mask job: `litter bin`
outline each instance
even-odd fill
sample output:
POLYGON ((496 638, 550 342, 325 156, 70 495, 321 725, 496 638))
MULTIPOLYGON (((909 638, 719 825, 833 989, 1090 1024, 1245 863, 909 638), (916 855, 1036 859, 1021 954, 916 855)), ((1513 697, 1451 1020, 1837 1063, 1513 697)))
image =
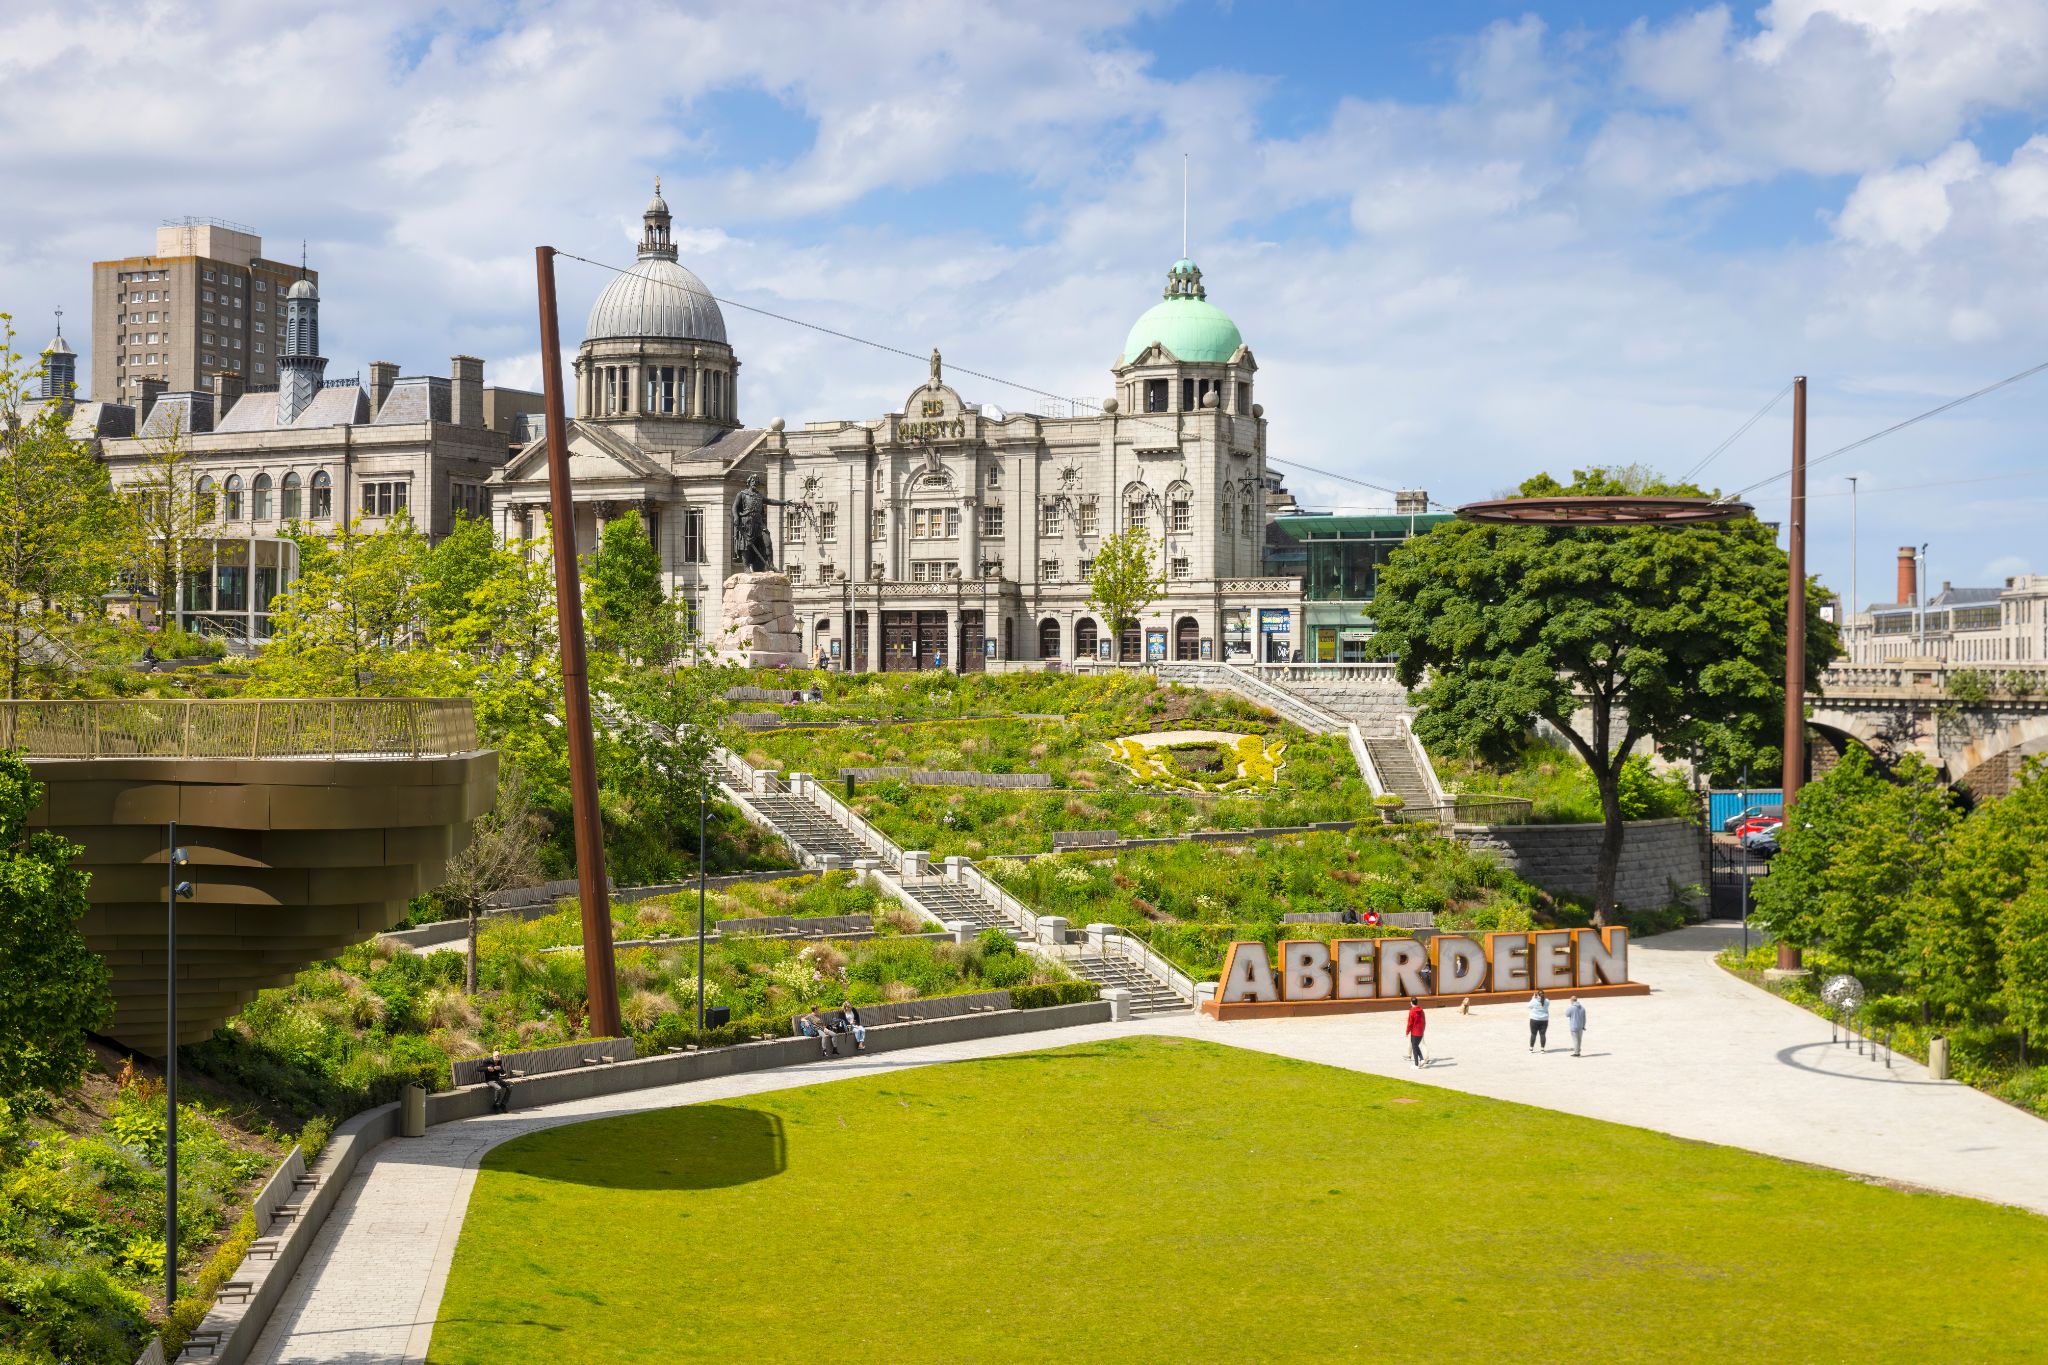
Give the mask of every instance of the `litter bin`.
POLYGON ((731 1012, 730 1007, 720 1006, 715 1007, 707 1006, 705 1013, 706 1029, 726 1027, 730 1022, 731 1012))
POLYGON ((424 1137, 426 1129, 425 1087, 413 1082, 404 1087, 401 1103, 401 1136, 413 1138, 424 1137))
POLYGON ((1950 1043, 1946 1037, 1937 1035, 1930 1039, 1928 1068, 1931 1077, 1936 1080, 1950 1080, 1950 1043))

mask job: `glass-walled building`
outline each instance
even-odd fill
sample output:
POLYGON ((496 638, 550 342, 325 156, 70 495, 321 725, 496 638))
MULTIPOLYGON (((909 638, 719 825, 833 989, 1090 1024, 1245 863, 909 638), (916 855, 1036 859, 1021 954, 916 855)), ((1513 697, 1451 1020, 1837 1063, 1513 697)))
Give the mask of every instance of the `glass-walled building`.
POLYGON ((1402 494, 1403 503, 1416 509, 1382 514, 1298 515, 1275 518, 1271 530, 1295 544, 1301 555, 1302 595, 1302 662, 1360 663, 1380 657, 1371 644, 1375 630, 1372 609, 1381 571, 1391 553, 1406 540, 1452 518, 1449 513, 1422 511, 1428 502, 1421 494, 1402 494))

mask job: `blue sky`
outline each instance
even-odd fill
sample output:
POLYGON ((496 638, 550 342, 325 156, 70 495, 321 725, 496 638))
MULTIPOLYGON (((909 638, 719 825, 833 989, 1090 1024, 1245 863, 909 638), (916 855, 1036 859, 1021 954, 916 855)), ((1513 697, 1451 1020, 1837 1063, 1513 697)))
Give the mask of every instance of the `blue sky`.
MULTIPOLYGON (((35 347, 61 304, 82 342, 89 261, 144 250, 158 219, 192 212, 255 224, 278 255, 303 235, 323 275, 330 374, 393 358, 408 372, 445 373, 450 353, 482 354, 494 381, 537 379, 530 250, 538 242, 625 265, 653 175, 662 174, 686 260, 718 293, 1050 390, 1099 399, 1129 322, 1155 298, 1180 242, 1181 154, 1191 160, 1193 252, 1257 356, 1273 454, 1363 482, 1289 474, 1311 506, 1374 507, 1391 487, 1423 486, 1446 503, 1495 494, 1535 471, 1637 461, 1677 474, 1707 453, 1798 371, 1810 375, 1816 454, 2048 357, 2048 4, 2041 0, 1785 0, 1758 5, 1087 2, 617 5, 581 0, 443 3, 80 3, 0 14, 0 133, 11 151, 0 207, 0 302, 35 347), (192 79, 136 81, 142 58, 192 79)), ((2047 567, 2046 376, 1824 466, 1814 478, 1815 567, 1849 585, 1847 474, 1858 474, 1862 596, 1885 597, 1896 546, 1928 541, 1933 578, 1975 583, 2047 567)), ((864 418, 899 405, 922 366, 729 308, 746 420, 864 418)), ((1738 488, 1784 467, 1789 434, 1782 406, 1706 469, 1707 481, 1738 488)), ((564 263, 565 341, 573 346, 603 272, 564 263)), ((1031 392, 987 384, 968 396, 1017 410, 1041 406, 1031 392)))

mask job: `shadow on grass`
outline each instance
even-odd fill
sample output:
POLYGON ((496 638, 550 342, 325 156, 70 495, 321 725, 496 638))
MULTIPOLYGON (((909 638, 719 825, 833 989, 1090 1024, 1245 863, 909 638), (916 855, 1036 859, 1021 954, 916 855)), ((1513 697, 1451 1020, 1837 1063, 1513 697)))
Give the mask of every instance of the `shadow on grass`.
POLYGON ((716 1103, 687 1105, 671 1109, 564 1125, 515 1138, 490 1151, 483 1164, 488 1169, 586 1187, 628 1190, 691 1190, 730 1187, 773 1177, 786 1169, 786 1141, 780 1117, 751 1108, 716 1103))

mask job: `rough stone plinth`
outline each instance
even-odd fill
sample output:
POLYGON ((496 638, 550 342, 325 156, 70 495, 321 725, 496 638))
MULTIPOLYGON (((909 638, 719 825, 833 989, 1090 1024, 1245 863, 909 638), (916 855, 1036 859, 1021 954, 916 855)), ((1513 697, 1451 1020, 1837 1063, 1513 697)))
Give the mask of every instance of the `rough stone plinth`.
POLYGON ((789 577, 780 573, 744 572, 729 577, 724 584, 721 615, 723 630, 714 658, 721 663, 735 662, 751 667, 802 667, 805 663, 789 577))

